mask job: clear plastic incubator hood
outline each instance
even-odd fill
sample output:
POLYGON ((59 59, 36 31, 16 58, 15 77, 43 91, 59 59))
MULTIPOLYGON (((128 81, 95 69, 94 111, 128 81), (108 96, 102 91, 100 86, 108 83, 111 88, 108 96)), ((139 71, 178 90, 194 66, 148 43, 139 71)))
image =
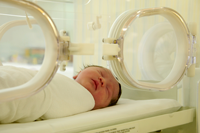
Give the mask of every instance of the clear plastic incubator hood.
POLYGON ((167 90, 171 88, 177 84, 181 80, 185 73, 188 68, 195 62, 195 58, 193 53, 194 49, 194 45, 192 40, 193 36, 190 32, 183 18, 175 11, 169 8, 161 7, 157 8, 153 8, 140 10, 136 11, 130 10, 125 12, 119 16, 112 26, 110 30, 108 38, 116 41, 120 48, 120 52, 110 62, 110 67, 121 83, 128 88, 136 88, 155 90, 167 90), (137 27, 137 24, 144 23, 144 21, 149 23, 149 27, 137 27), (151 21, 155 22, 158 21, 156 25, 151 25, 151 21), (142 38, 138 38, 142 31, 142 38), (161 19, 166 21, 160 21, 155 19, 161 19))
MULTIPOLYGON (((136 11, 130 10, 123 13, 116 19, 111 28, 109 33, 108 38, 103 39, 103 59, 108 60, 110 68, 114 75, 118 78, 120 83, 129 88, 140 88, 144 90, 156 90, 160 91, 169 89, 176 85, 183 77, 187 69, 195 63, 195 58, 193 52, 194 48, 194 44, 192 40, 193 37, 190 32, 183 18, 175 11, 169 8, 161 7, 158 8, 144 9, 136 11), (137 23, 141 23, 143 21, 149 21, 149 27, 146 31, 141 27, 137 27, 137 23), (152 26, 149 20, 156 21, 154 16, 159 16, 166 21, 164 22, 160 22, 152 26), (142 38, 137 38, 137 36, 141 31, 145 33, 142 38)), ((1 3, 18 8, 33 16, 34 20, 26 20, 29 25, 34 23, 38 24, 42 29, 46 43, 45 57, 41 68, 35 77, 25 84, 0 91, 0 102, 25 97, 32 95, 45 88, 54 76, 59 66, 63 67, 61 62, 63 62, 69 59, 69 55, 80 54, 78 55, 90 54, 94 53, 94 44, 75 44, 71 42, 69 37, 65 36, 60 36, 54 23, 49 15, 40 7, 34 3, 23 0, 0 0, 1 3)), ((0 27, 0 39, 5 32, 16 25, 24 24, 24 22, 18 22, 14 22, 6 23, 0 27)))
MULTIPOLYGON (((59 34, 56 27, 54 23, 48 14, 42 9, 37 5, 33 3, 21 0, 1 0, 0 3, 2 3, 6 5, 15 7, 25 11, 25 12, 30 14, 34 17, 36 21, 43 31, 46 42, 45 58, 43 62, 42 66, 40 70, 35 76, 35 77, 25 84, 11 88, 7 89, 1 90, 0 95, 0 101, 5 101, 20 98, 26 97, 32 95, 36 93, 45 87, 51 80, 57 71, 59 62, 60 55, 59 46, 60 41, 59 40, 59 34)), ((0 27, 0 37, 2 37, 5 32, 9 29, 17 25, 22 25, 25 23, 22 21, 16 21, 12 22, 9 22, 5 24, 0 27)), ((29 24, 36 22, 33 20, 28 21, 29 24)))

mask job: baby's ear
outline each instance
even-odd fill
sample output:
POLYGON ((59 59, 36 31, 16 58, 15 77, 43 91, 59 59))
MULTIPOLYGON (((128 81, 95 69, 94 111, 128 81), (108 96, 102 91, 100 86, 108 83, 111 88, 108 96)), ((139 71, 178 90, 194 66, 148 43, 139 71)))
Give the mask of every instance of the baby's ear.
POLYGON ((81 71, 77 74, 78 75, 73 76, 73 79, 76 79, 81 71))
POLYGON ((74 78, 72 79, 76 79, 78 76, 78 75, 76 75, 72 77, 74 78))

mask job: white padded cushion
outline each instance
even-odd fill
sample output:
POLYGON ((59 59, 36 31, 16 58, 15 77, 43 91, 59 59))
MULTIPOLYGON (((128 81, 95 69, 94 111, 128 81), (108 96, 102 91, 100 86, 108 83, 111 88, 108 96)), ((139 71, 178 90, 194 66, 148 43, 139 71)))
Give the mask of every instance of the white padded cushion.
POLYGON ((156 47, 155 45, 154 60, 154 65, 157 72, 162 78, 163 79, 167 77, 172 69, 173 66, 175 61, 176 46, 176 42, 175 33, 172 31, 171 31, 162 36, 157 42, 156 47))
POLYGON ((176 36, 172 27, 169 23, 158 23, 158 24, 154 26, 146 32, 142 39, 140 47, 139 58, 139 62, 140 68, 142 71, 144 79, 149 80, 157 80, 159 81, 165 79, 169 74, 174 64, 175 59, 176 45, 177 45, 176 36))
POLYGON ((170 99, 164 99, 142 100, 136 100, 124 99, 120 99, 117 105, 97 110, 95 110, 83 113, 76 115, 63 118, 55 119, 48 120, 35 122, 22 124, 12 124, 0 125, 0 132, 12 133, 13 132, 18 133, 23 133, 27 132, 32 133, 36 132, 48 133, 52 131, 57 132, 62 132, 71 133, 84 131, 111 125, 116 124, 122 123, 150 117, 160 115, 177 111, 181 106, 177 101, 170 99))

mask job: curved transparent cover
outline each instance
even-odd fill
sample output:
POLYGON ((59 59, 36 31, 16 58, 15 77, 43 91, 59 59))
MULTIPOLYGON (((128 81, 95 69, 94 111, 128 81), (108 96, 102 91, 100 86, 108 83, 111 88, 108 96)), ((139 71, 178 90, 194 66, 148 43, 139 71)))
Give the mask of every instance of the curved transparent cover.
POLYGON ((0 21, 0 71, 1 84, 0 87, 0 102, 26 97, 34 94, 45 88, 49 83, 55 74, 58 68, 59 56, 59 35, 54 23, 48 14, 41 8, 35 4, 27 1, 19 0, 0 0, 2 7, 6 9, 2 11, 9 11, 0 14, 2 19, 0 21), (18 67, 27 68, 31 71, 35 71, 30 73, 26 70, 6 66, 13 66, 18 67), (28 16, 28 18, 25 17, 28 16))
POLYGON ((184 21, 178 13, 171 9, 167 8, 154 8, 150 9, 146 9, 138 11, 128 11, 121 15, 115 22, 110 30, 109 37, 118 38, 118 43, 121 50, 116 60, 114 61, 110 61, 110 64, 114 73, 119 79, 121 83, 125 86, 129 88, 138 88, 156 90, 166 90, 171 88, 179 82, 183 76, 187 67, 190 53, 188 52, 190 48, 189 32, 187 27, 184 21))

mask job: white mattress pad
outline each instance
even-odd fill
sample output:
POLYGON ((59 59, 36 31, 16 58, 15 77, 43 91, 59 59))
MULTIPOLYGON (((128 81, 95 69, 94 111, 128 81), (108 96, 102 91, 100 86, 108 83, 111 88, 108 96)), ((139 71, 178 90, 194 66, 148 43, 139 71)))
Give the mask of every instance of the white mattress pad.
POLYGON ((120 99, 117 105, 101 109, 91 111, 63 118, 53 119, 41 121, 37 121, 28 123, 21 123, 5 124, 1 124, 0 127, 0 132, 3 133, 14 133, 12 132, 19 133, 73 133, 78 133, 80 132, 94 129, 112 125, 136 120, 150 117, 174 112, 178 110, 181 106, 176 100, 168 99, 163 99, 141 100, 120 99))

